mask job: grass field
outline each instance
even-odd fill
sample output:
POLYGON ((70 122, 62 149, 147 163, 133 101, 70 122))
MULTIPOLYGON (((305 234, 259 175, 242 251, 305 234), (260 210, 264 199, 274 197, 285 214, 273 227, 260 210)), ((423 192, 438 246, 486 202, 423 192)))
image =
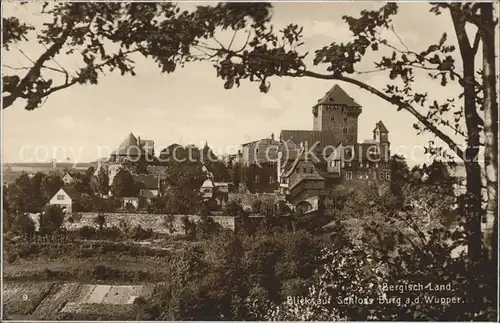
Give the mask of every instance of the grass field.
POLYGON ((133 302, 139 297, 147 299, 153 294, 154 287, 159 283, 175 279, 175 273, 183 266, 184 252, 198 246, 198 243, 174 240, 164 246, 138 246, 134 244, 116 243, 86 242, 84 246, 80 244, 56 245, 22 244, 9 243, 4 250, 4 256, 12 254, 18 255, 3 264, 4 293, 3 298, 5 312, 7 319, 29 320, 134 320, 140 308, 133 302), (96 243, 100 248, 89 248, 96 243))
POLYGON ((54 282, 55 283, 39 282, 13 282, 5 281, 4 286, 4 310, 8 318, 40 320, 82 318, 125 319, 133 319, 136 308, 134 300, 139 297, 146 297, 151 294, 154 288, 153 284, 137 285, 108 285, 54 282))
POLYGON ((115 283, 130 283, 140 281, 147 281, 154 282, 163 281, 171 271, 169 264, 170 258, 150 257, 138 257, 108 254, 104 257, 92 257, 80 259, 71 258, 49 259, 34 259, 30 260, 20 259, 11 264, 5 263, 3 271, 4 279, 12 281, 50 281, 57 280, 85 282, 104 281, 115 283))

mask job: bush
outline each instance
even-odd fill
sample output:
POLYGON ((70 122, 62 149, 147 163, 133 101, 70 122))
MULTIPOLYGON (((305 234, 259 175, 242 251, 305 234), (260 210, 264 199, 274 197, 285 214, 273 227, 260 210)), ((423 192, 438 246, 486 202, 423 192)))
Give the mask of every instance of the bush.
POLYGON ((37 244, 29 243, 29 244, 22 246, 21 247, 17 254, 18 254, 18 257, 24 259, 29 258, 30 256, 38 254, 40 252, 40 248, 37 244))
POLYGON ((125 206, 126 211, 130 213, 132 213, 136 211, 136 207, 131 203, 127 203, 125 206))
POLYGON ((196 236, 196 223, 190 220, 188 216, 183 216, 181 220, 186 237, 187 236, 191 238, 195 238, 196 236))
POLYGON ((39 230, 40 234, 51 234, 59 231, 64 220, 64 214, 62 210, 59 206, 55 205, 47 205, 44 210, 40 215, 40 228, 39 230))
POLYGON ((99 226, 99 230, 101 230, 102 231, 106 223, 106 219, 104 215, 100 213, 100 214, 97 215, 94 220, 94 223, 99 226))
POLYGON ((201 216, 201 220, 200 222, 196 224, 196 236, 205 239, 210 237, 214 234, 218 232, 220 228, 221 228, 219 224, 215 223, 215 222, 211 217, 207 216, 201 216))
MULTIPOLYGON (((24 235, 31 236, 34 234, 35 230, 35 224, 33 220, 27 215, 11 215, 13 216, 8 215, 10 218, 9 223, 10 221, 9 227, 10 231, 16 234, 20 234, 24 235)), ((5 219, 5 214, 4 217, 5 219)))
POLYGON ((120 239, 123 235, 123 233, 118 227, 114 226, 112 227, 104 228, 100 233, 102 239, 104 239, 114 241, 120 239))
POLYGON ((77 222, 81 220, 82 216, 80 213, 73 213, 71 217, 73 218, 75 222, 77 222))
POLYGON ((252 204, 252 213, 253 213, 257 214, 261 212, 262 202, 259 200, 255 200, 252 204))
POLYGON ((163 222, 163 226, 168 230, 169 234, 172 234, 176 232, 175 225, 174 226, 175 221, 175 217, 172 215, 167 215, 164 220, 163 222))
POLYGON ((277 206, 277 215, 286 215, 291 213, 292 212, 290 208, 286 203, 287 202, 280 200, 282 201, 278 201, 277 206))
POLYGON ((131 231, 129 235, 129 237, 133 238, 135 240, 146 240, 152 238, 154 235, 154 233, 152 229, 150 228, 146 230, 144 229, 139 225, 139 226, 134 227, 131 231))
POLYGON ((244 215, 248 215, 244 211, 240 203, 239 203, 235 201, 229 201, 226 205, 225 210, 224 208, 223 215, 226 216, 231 216, 235 217, 244 215))
POLYGON ((97 231, 95 228, 88 226, 83 226, 83 227, 79 229, 79 237, 85 239, 91 239, 97 236, 97 231))
POLYGON ((16 261, 18 257, 19 256, 15 253, 9 253, 7 257, 7 262, 10 264, 16 261))

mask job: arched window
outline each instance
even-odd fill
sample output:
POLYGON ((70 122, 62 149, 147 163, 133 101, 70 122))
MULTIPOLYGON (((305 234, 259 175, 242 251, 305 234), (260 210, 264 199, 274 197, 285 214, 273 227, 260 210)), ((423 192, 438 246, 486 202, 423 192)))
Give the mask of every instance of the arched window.
POLYGON ((347 127, 343 127, 342 132, 344 133, 342 134, 347 134, 348 132, 348 128, 347 127))

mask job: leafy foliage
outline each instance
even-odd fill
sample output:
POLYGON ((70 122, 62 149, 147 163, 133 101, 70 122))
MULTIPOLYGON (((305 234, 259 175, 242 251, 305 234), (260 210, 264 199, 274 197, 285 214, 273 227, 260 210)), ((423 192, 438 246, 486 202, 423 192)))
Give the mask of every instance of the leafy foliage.
POLYGON ((61 176, 50 174, 49 175, 39 172, 30 177, 27 173, 22 173, 13 183, 8 186, 4 192, 4 199, 8 208, 12 213, 23 212, 27 212, 34 213, 42 211, 43 208, 62 186, 61 176))
POLYGON ((120 197, 136 197, 138 194, 138 186, 137 186, 134 178, 131 173, 127 170, 122 168, 118 172, 114 178, 112 187, 111 191, 113 196, 120 197))
POLYGON ((119 71, 123 75, 135 75, 135 64, 132 58, 133 54, 151 58, 156 62, 163 73, 173 73, 177 66, 195 60, 197 56, 191 52, 208 38, 213 37, 218 28, 239 30, 249 26, 260 28, 269 18, 269 4, 244 4, 222 3, 215 6, 199 6, 193 11, 181 11, 177 5, 172 3, 151 3, 147 4, 127 3, 45 3, 41 11, 41 15, 49 18, 49 22, 34 33, 35 28, 24 23, 13 17, 3 17, 4 50, 13 50, 17 42, 38 40, 45 48, 43 54, 32 60, 32 66, 25 68, 26 74, 4 75, 4 108, 11 106, 18 99, 25 99, 26 109, 31 110, 41 106, 43 100, 53 93, 78 84, 98 84, 99 77, 107 72, 119 71), (71 55, 81 63, 77 70, 71 71, 57 63, 57 55, 71 55))
POLYGON ((59 231, 64 220, 64 214, 62 210, 59 206, 55 205, 47 205, 44 210, 40 215, 40 220, 39 218, 40 226, 40 234, 50 234, 55 233, 59 231))
POLYGON ((97 181, 96 185, 99 193, 102 195, 108 195, 109 191, 109 184, 110 186, 108 172, 106 167, 103 166, 98 169, 97 177, 97 181))

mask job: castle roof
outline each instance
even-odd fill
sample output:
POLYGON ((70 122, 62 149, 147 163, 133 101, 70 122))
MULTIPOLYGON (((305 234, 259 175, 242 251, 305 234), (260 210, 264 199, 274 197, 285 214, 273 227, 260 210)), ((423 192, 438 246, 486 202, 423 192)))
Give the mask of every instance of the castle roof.
POLYGON ((325 131, 296 130, 282 130, 279 138, 283 141, 290 141, 298 146, 302 143, 306 143, 309 148, 316 144, 317 141, 318 143, 315 148, 330 146, 337 147, 340 142, 333 132, 325 131))
POLYGON ((144 152, 143 148, 140 147, 137 139, 131 132, 127 137, 119 146, 116 150, 111 153, 111 155, 116 156, 138 156, 143 154, 144 152))
POLYGON ((339 85, 335 84, 325 95, 324 97, 319 100, 317 104, 327 104, 344 105, 350 107, 362 108, 359 104, 355 102, 353 98, 348 95, 339 85))
POLYGON ((374 132, 376 131, 377 127, 377 125, 381 133, 386 133, 390 132, 388 130, 382 121, 380 119, 380 121, 376 123, 376 129, 375 127, 374 132))

